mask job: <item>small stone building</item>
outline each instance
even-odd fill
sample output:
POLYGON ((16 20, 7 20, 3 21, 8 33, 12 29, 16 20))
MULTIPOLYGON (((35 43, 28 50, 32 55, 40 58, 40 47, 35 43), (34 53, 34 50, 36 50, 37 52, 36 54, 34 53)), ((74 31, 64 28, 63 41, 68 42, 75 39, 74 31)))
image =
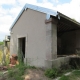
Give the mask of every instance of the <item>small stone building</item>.
POLYGON ((26 4, 21 11, 16 19, 12 25, 10 29, 11 36, 10 45, 10 53, 13 54, 18 54, 18 50, 20 55, 21 53, 23 57, 22 59, 26 64, 26 62, 30 65, 40 67, 44 67, 53 66, 48 64, 52 64, 52 62, 55 58, 56 60, 58 56, 64 55, 68 55, 79 54, 80 48, 80 23, 79 23, 72 19, 66 16, 59 12, 45 8, 33 5, 27 4, 26 4))

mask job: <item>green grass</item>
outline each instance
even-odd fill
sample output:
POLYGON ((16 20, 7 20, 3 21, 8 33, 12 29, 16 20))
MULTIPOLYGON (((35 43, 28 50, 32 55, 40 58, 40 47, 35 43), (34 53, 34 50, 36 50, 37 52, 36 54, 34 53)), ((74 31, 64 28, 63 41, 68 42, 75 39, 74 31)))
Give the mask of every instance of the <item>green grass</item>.
POLYGON ((53 69, 49 69, 45 70, 45 76, 47 76, 49 78, 54 78, 59 77, 63 75, 68 72, 70 72, 74 69, 61 69, 51 68, 53 69))
POLYGON ((45 75, 50 78, 54 78, 58 76, 58 70, 55 68, 51 69, 47 69, 45 72, 45 75))
POLYGON ((70 75, 66 76, 64 75, 58 80, 80 80, 80 71, 78 70, 73 71, 70 75))
POLYGON ((0 45, 3 45, 4 43, 5 42, 0 42, 0 45))
POLYGON ((25 65, 19 65, 15 67, 16 68, 10 69, 8 71, 8 80, 23 80, 22 75, 24 75, 24 74, 26 67, 25 65))
POLYGON ((69 77, 64 75, 58 80, 69 80, 69 77))
POLYGON ((37 69, 33 66, 28 66, 24 64, 19 64, 21 65, 16 65, 16 67, 12 69, 13 68, 9 68, 8 73, 8 78, 7 76, 8 80, 24 80, 24 78, 22 77, 24 74, 26 69, 37 69))
POLYGON ((77 70, 72 73, 72 74, 78 77, 79 75, 80 77, 80 71, 78 70, 77 70))

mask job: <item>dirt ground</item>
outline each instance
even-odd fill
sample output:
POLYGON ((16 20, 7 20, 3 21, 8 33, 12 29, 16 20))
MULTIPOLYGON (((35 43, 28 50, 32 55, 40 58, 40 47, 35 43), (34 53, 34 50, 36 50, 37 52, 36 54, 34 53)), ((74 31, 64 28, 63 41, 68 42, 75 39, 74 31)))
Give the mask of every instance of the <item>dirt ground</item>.
POLYGON ((24 80, 53 80, 48 78, 44 75, 44 70, 40 69, 29 69, 25 71, 24 79, 25 78, 24 80))
MULTIPOLYGON (((24 75, 22 76, 24 79, 25 80, 53 80, 45 76, 44 72, 46 72, 42 69, 36 68, 38 69, 26 69, 24 75)), ((1 76, 0 79, 1 80, 15 80, 11 78, 12 79, 8 79, 7 76, 9 75, 5 74, 3 75, 5 76, 1 76)))

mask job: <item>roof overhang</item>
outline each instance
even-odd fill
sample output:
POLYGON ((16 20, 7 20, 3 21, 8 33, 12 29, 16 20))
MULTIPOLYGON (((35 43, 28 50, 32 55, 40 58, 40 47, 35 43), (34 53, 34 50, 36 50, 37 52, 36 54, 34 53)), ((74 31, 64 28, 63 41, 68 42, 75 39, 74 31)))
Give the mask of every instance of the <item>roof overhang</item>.
POLYGON ((54 10, 49 9, 38 6, 37 6, 30 4, 25 4, 25 5, 18 15, 14 22, 13 23, 10 28, 10 32, 14 26, 24 11, 28 9, 28 8, 34 10, 41 12, 46 14, 46 18, 47 20, 50 19, 51 15, 52 16, 58 19, 58 20, 62 20, 60 19, 63 18, 68 21, 71 22, 76 25, 80 27, 80 23, 68 17, 61 13, 54 10))
POLYGON ((73 23, 79 26, 80 28, 80 23, 75 20, 74 20, 63 14, 59 12, 57 12, 58 14, 58 16, 65 18, 67 20, 68 20, 73 23))
POLYGON ((58 20, 58 25, 57 23, 58 27, 57 25, 58 29, 57 27, 59 33, 72 32, 70 31, 80 30, 80 23, 70 18, 59 12, 58 11, 58 16, 60 16, 60 20, 58 20))

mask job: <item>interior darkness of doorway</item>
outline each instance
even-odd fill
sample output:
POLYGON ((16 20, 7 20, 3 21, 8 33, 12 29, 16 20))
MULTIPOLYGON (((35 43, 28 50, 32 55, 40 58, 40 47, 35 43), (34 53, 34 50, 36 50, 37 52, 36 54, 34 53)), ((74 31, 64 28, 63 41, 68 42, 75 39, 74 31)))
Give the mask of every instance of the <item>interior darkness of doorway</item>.
POLYGON ((25 44, 26 38, 24 37, 22 37, 18 39, 19 41, 19 46, 18 44, 20 52, 23 56, 24 59, 25 57, 25 44))

